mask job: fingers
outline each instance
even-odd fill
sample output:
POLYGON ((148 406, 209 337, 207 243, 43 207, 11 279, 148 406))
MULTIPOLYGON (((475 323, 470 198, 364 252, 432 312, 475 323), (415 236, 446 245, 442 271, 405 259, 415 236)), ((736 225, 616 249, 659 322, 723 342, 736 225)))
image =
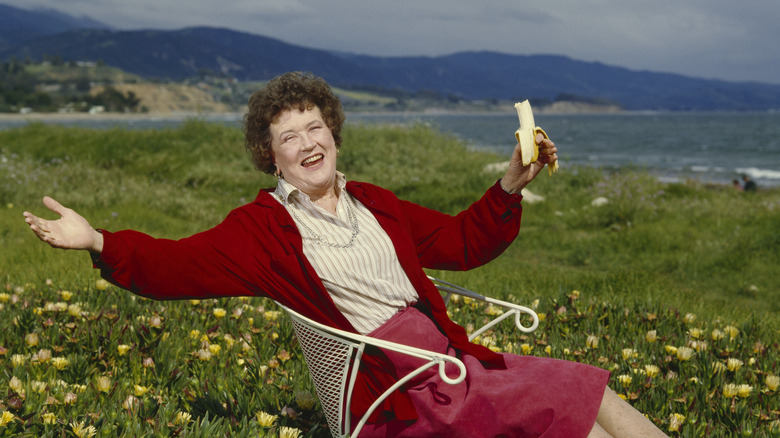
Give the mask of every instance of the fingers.
POLYGON ((67 209, 67 208, 54 199, 48 196, 44 196, 43 201, 44 205, 50 210, 62 216, 67 209))

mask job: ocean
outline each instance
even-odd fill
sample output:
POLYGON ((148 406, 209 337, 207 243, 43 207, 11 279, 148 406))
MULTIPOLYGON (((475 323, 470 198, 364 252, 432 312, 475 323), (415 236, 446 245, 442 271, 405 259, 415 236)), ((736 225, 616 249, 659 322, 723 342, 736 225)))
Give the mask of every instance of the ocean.
MULTIPOLYGON (((562 115, 537 114, 534 121, 550 135, 558 147, 562 171, 568 164, 610 169, 629 167, 643 169, 668 182, 695 180, 705 183, 728 184, 746 174, 756 181, 759 187, 780 187, 780 113, 641 113, 562 115)), ((422 123, 455 136, 474 148, 493 151, 508 159, 515 144, 514 135, 518 122, 516 114, 380 114, 352 113, 347 116, 348 123, 370 124, 383 123, 399 124, 422 123)), ((159 129, 175 126, 183 121, 183 117, 111 117, 68 119, 55 118, 44 123, 58 123, 99 129, 117 127, 132 129, 159 129)), ((241 127, 241 114, 204 116, 205 120, 241 127)), ((9 129, 29 122, 16 119, 0 119, 0 129, 9 129)))

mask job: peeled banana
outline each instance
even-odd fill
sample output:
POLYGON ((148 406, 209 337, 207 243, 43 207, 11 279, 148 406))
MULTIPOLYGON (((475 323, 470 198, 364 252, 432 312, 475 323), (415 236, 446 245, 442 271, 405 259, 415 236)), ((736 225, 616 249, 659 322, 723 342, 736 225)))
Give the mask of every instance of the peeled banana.
MULTIPOLYGON (((529 101, 526 100, 521 102, 515 103, 515 108, 517 112, 520 124, 519 128, 515 133, 516 140, 521 145, 521 157, 524 167, 538 160, 539 153, 539 147, 536 143, 535 138, 537 134, 541 133, 545 138, 549 138, 545 131, 541 127, 535 126, 533 114, 529 101)), ((551 176, 558 171, 558 163, 557 159, 552 165, 548 165, 548 174, 551 176)))

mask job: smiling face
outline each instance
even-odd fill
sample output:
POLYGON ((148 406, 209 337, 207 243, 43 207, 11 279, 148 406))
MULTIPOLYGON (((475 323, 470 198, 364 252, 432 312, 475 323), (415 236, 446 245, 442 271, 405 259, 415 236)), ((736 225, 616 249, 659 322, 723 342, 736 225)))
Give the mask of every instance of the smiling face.
POLYGON ((313 199, 320 198, 334 192, 336 173, 337 150, 335 141, 331 131, 323 119, 320 109, 316 106, 306 110, 291 109, 282 111, 270 127, 272 152, 274 163, 285 179, 313 199))

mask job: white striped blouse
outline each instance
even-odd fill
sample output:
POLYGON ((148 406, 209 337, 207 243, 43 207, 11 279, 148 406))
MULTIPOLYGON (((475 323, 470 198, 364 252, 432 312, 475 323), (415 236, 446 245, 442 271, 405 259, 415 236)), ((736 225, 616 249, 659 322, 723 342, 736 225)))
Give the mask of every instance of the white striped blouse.
POLYGON ((308 196, 281 178, 274 193, 276 199, 284 205, 294 220, 302 236, 304 253, 316 271, 337 307, 359 332, 365 334, 376 329, 396 313, 417 301, 418 296, 398 261, 392 242, 368 209, 349 195, 345 189, 346 179, 342 173, 337 172, 337 188, 340 194, 335 215, 315 205, 308 196))

